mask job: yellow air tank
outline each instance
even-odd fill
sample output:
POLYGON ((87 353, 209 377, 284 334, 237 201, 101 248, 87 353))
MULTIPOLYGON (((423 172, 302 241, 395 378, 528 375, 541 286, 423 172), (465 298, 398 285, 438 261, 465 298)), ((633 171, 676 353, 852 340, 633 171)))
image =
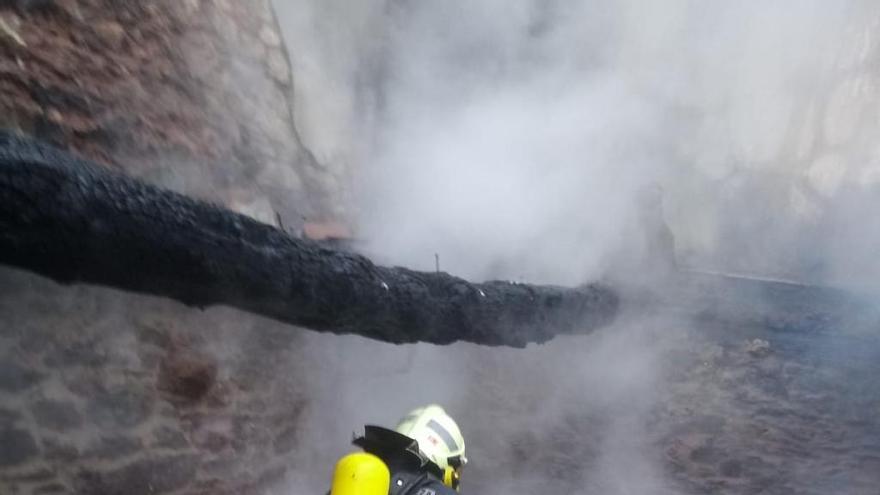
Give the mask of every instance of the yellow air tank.
POLYGON ((390 482, 390 472, 385 463, 378 457, 368 453, 359 452, 346 455, 337 462, 334 473, 331 488, 331 495, 388 495, 390 482))

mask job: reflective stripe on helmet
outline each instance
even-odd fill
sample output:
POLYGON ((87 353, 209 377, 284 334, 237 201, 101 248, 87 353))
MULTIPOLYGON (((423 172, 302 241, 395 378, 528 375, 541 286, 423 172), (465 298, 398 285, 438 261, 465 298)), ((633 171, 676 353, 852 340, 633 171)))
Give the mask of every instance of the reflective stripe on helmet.
POLYGON ((450 433, 441 425, 433 419, 432 419, 427 422, 427 427, 434 431, 444 442, 450 451, 456 451, 458 448, 458 446, 450 433))

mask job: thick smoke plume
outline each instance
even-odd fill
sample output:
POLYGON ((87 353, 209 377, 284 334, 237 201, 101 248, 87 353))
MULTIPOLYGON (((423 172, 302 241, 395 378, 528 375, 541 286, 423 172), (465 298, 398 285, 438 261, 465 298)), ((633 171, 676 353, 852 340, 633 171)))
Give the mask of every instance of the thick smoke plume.
POLYGON ((299 1, 279 6, 283 24, 290 27, 295 71, 302 76, 300 125, 322 159, 352 165, 359 173, 360 232, 378 255, 412 266, 432 268, 438 252, 442 268, 473 277, 517 277, 575 283, 603 274, 608 258, 621 248, 636 249, 626 228, 637 214, 637 194, 656 186, 662 188, 666 217, 677 238, 677 253, 683 263, 709 268, 851 283, 858 275, 844 255, 861 254, 861 262, 874 263, 856 246, 866 230, 841 220, 856 206, 843 198, 868 194, 877 176, 870 139, 876 130, 866 106, 876 104, 870 65, 874 7, 866 2, 774 2, 769 5, 666 1, 646 6, 636 2, 567 1, 457 2, 427 6, 408 2, 367 2, 352 10, 332 2, 299 1), (843 250, 822 241, 833 230, 843 250))
MULTIPOLYGON (((501 278, 572 285, 623 272, 629 278, 653 248, 644 232, 646 211, 664 219, 674 235, 679 266, 874 290, 880 226, 870 213, 880 206, 877 108, 880 98, 872 62, 876 58, 877 6, 867 1, 698 2, 679 0, 653 2, 584 0, 375 1, 298 0, 276 3, 297 78, 298 126, 318 160, 353 170, 358 234, 375 259, 421 269, 439 268, 472 279, 501 278)), ((662 355, 692 329, 688 324, 634 314, 600 336, 566 339, 526 351, 486 350, 464 345, 391 347, 351 338, 314 337, 316 390, 336 392, 317 394, 303 450, 303 471, 292 481, 295 492, 319 489, 352 431, 365 422, 390 423, 407 408, 428 401, 441 401, 460 419, 475 461, 464 482, 475 493, 660 493, 674 489, 657 453, 644 448, 652 401, 664 392, 662 355)))

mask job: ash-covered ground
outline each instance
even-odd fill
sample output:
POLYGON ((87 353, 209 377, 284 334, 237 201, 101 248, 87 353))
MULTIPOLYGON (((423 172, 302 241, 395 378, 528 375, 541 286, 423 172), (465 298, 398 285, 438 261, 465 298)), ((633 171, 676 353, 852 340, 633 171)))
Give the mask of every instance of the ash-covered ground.
POLYGON ((587 337, 561 337, 549 343, 524 350, 490 349, 467 345, 391 347, 354 338, 306 336, 324 370, 316 382, 314 416, 306 416, 305 444, 313 446, 305 470, 298 470, 290 488, 322 486, 321 466, 345 451, 343 444, 362 422, 393 423, 398 413, 425 401, 440 400, 460 419, 472 461, 465 476, 465 491, 473 493, 534 493, 546 491, 569 493, 872 493, 879 481, 880 443, 876 411, 880 403, 880 386, 876 383, 878 344, 876 335, 848 335, 844 328, 817 334, 805 330, 771 331, 761 326, 672 318, 662 313, 626 316, 608 330, 587 337))

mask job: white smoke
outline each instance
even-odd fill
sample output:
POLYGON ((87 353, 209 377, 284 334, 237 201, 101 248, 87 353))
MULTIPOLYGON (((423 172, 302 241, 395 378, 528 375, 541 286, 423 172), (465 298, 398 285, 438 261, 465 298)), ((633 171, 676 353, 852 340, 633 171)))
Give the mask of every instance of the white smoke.
POLYGON ((864 226, 850 226, 838 217, 849 215, 851 195, 870 195, 880 174, 873 139, 878 127, 871 117, 878 95, 870 68, 874 6, 867 2, 782 1, 733 5, 724 2, 538 1, 417 3, 373 1, 352 8, 345 2, 278 2, 290 38, 298 83, 298 119, 307 142, 324 162, 352 168, 359 178, 358 226, 371 251, 385 261, 432 269, 436 252, 444 270, 477 279, 492 277, 575 283, 600 275, 610 254, 636 242, 625 230, 633 219, 637 192, 657 183, 664 190, 665 216, 676 236, 678 258, 686 265, 848 284, 861 282, 857 267, 876 263, 864 247, 824 245, 832 227, 843 243, 863 245, 864 226))
MULTIPOLYGON (((674 234, 677 260, 684 266, 789 278, 864 288, 874 286, 880 225, 869 213, 879 207, 878 88, 870 63, 876 55, 877 7, 868 1, 778 0, 765 2, 590 0, 453 0, 440 2, 297 0, 276 3, 293 60, 301 134, 322 162, 349 169, 355 176, 357 228, 368 252, 379 262, 433 270, 437 253, 442 270, 472 279, 502 278, 571 285, 593 280, 648 249, 638 235, 641 193, 657 186, 663 191, 663 216, 674 234)), ((643 448, 645 415, 662 387, 660 354, 681 325, 634 316, 597 336, 562 339, 526 350, 480 349, 465 345, 393 347, 352 338, 313 336, 315 409, 307 422, 303 467, 292 484, 296 493, 320 487, 352 431, 365 422, 391 423, 408 408, 429 401, 443 402, 461 421, 475 464, 464 480, 477 493, 569 491, 577 479, 584 493, 662 493, 671 489, 655 452, 643 448), (568 420, 578 441, 570 452, 550 452, 551 446, 572 445, 557 436, 568 420), (598 429, 578 429, 594 420, 598 429)))

